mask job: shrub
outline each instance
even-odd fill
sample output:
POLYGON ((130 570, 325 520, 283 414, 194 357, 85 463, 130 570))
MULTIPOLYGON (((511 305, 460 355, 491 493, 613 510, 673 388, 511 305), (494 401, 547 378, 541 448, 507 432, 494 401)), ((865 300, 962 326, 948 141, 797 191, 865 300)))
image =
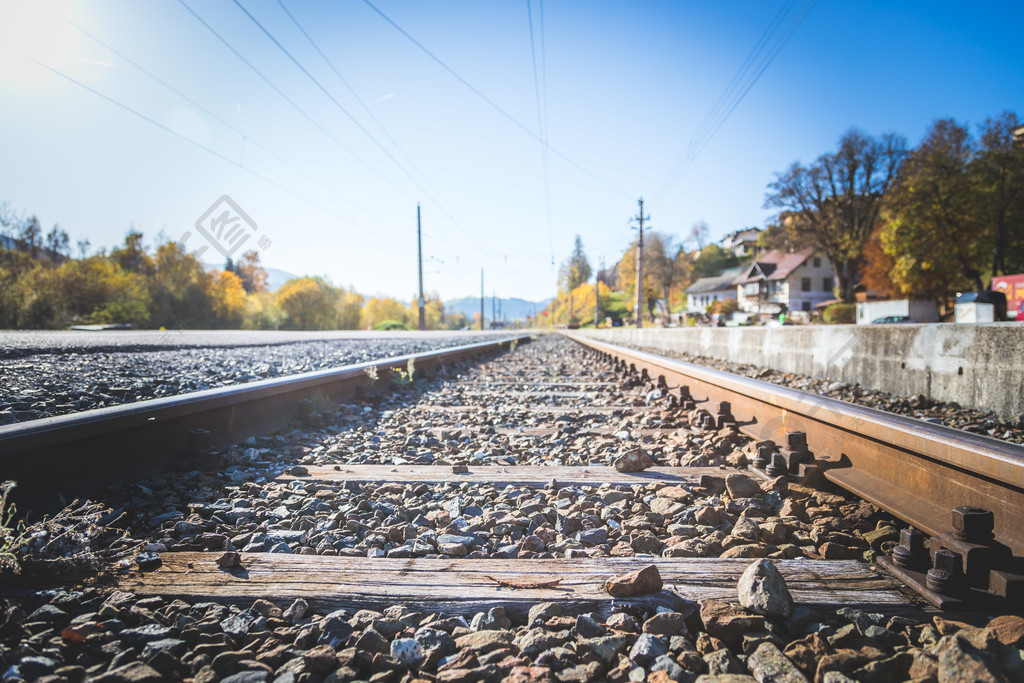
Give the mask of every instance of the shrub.
POLYGON ((855 322, 856 310, 856 305, 851 303, 839 303, 830 305, 824 309, 822 316, 824 322, 828 324, 851 324, 855 322))
POLYGON ((403 322, 395 320, 385 320, 373 326, 373 331, 392 331, 401 330, 408 331, 410 328, 403 322))

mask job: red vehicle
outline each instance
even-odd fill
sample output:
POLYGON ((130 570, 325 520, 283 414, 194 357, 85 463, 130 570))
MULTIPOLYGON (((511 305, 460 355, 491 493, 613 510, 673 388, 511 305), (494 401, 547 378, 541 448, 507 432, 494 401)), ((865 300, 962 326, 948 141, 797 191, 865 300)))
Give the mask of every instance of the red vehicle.
POLYGON ((996 277, 992 278, 991 290, 1003 293, 1006 297, 1007 303, 1007 319, 1024 322, 1024 274, 1016 274, 996 277))

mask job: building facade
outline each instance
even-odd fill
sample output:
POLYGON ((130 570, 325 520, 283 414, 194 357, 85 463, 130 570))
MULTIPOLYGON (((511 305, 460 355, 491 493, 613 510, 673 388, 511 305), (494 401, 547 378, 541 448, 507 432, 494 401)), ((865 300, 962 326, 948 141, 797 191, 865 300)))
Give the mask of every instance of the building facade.
POLYGON ((833 269, 827 258, 811 248, 792 253, 775 249, 755 258, 732 283, 736 288, 739 309, 751 313, 775 314, 787 311, 811 311, 814 305, 834 298, 835 283, 833 269))

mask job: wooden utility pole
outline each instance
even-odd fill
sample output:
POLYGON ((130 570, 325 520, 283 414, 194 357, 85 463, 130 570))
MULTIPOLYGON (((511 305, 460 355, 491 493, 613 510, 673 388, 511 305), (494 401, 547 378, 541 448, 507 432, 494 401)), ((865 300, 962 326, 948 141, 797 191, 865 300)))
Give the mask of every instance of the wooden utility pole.
POLYGON ((599 293, 600 277, 601 272, 605 269, 604 260, 602 257, 601 266, 595 277, 594 300, 594 326, 596 330, 599 324, 600 318, 599 293))
POLYGON ((484 319, 484 305, 485 300, 484 289, 484 271, 485 270, 481 269, 481 279, 480 302, 481 332, 485 330, 484 319))
POLYGON ((638 221, 639 236, 637 249, 636 270, 636 328, 643 328, 643 311, 644 305, 643 280, 643 241, 644 221, 649 220, 649 216, 644 217, 643 208, 643 198, 638 199, 639 209, 639 215, 632 220, 638 221))
POLYGON ((418 328, 421 332, 426 329, 425 304, 423 284, 423 260, 422 249, 421 226, 420 206, 418 202, 417 207, 417 229, 418 251, 419 279, 418 319, 418 328))

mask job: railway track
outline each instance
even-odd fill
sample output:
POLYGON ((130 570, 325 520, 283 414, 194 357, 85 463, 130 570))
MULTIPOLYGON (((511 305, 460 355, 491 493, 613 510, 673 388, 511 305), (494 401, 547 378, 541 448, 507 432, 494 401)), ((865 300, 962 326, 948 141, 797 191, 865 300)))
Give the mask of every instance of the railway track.
POLYGON ((265 680, 494 681, 761 680, 943 680, 954 674, 987 681, 1024 674, 1017 648, 1024 646, 1024 618, 1004 615, 1020 608, 1013 553, 1020 554, 1020 449, 884 415, 597 342, 548 337, 531 342, 524 338, 437 352, 0 428, 3 479, 19 478, 30 505, 48 491, 91 495, 34 527, 22 579, 10 581, 0 622, 0 658, 12 679, 57 676, 51 680, 265 680), (738 578, 762 558, 772 561, 762 593, 737 588, 738 578), (929 577, 923 530, 938 553, 929 577), (983 538, 989 520, 980 507, 991 509, 995 538, 983 538), (928 476, 944 486, 930 498, 928 476))

